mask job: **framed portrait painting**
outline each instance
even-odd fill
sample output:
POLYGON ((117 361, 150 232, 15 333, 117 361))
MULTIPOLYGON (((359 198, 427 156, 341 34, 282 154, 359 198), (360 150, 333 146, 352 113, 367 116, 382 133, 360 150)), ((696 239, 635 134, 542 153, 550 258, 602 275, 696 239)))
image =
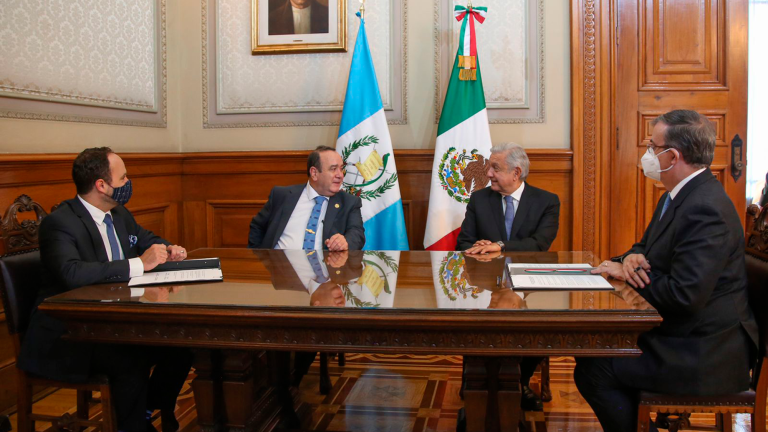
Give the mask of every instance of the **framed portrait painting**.
POLYGON ((266 55, 329 52, 343 52, 347 50, 347 29, 346 0, 252 0, 252 55, 266 55))

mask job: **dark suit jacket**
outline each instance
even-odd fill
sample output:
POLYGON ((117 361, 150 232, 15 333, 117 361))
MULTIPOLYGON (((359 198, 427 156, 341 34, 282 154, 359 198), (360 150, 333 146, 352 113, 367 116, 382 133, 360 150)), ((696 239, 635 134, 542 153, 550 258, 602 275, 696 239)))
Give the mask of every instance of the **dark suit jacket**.
POLYGON ((660 221, 659 217, 666 194, 662 196, 650 223, 640 241, 626 253, 642 253, 651 263, 651 285, 637 291, 663 316, 662 325, 640 336, 639 345, 643 352, 640 357, 616 359, 614 363, 617 374, 637 388, 675 394, 702 395, 726 394, 746 390, 749 384, 750 351, 756 348, 758 334, 756 322, 748 304, 747 283, 744 254, 744 234, 740 217, 722 186, 708 169, 688 182, 672 201, 660 221))
MULTIPOLYGON (((248 242, 248 248, 273 249, 277 244, 306 185, 305 183, 286 187, 277 186, 272 189, 268 201, 259 213, 251 220, 248 242)), ((362 203, 361 199, 345 192, 341 191, 329 198, 323 226, 323 248, 326 249, 324 242, 337 233, 344 235, 347 241, 349 250, 361 250, 365 243, 365 237, 361 211, 362 203)))
POLYGON ((471 247, 477 240, 488 240, 493 242, 504 241, 505 245, 505 251, 547 251, 556 237, 559 226, 559 214, 560 204, 558 196, 549 192, 532 186, 526 183, 516 212, 509 239, 507 240, 501 194, 488 187, 471 194, 459 235, 457 241, 456 250, 465 250, 471 247))
MULTIPOLYGON (((77 197, 63 202, 55 211, 42 220, 39 233, 41 258, 44 268, 42 278, 43 282, 36 304, 41 303, 45 298, 86 285, 110 282, 128 281, 130 272, 128 259, 138 257, 153 244, 170 244, 138 225, 129 211, 122 206, 118 206, 111 211, 116 232, 126 259, 109 262, 104 243, 93 218, 77 197), (135 244, 130 244, 129 235, 137 236, 135 244)), ((90 365, 91 348, 89 344, 64 341, 59 338, 67 331, 64 323, 35 309, 32 315, 20 352, 18 367, 28 372, 53 379, 75 382, 83 381, 87 378, 90 365)))
MULTIPOLYGON (((268 35, 277 35, 294 34, 293 13, 290 0, 269 0, 268 35)), ((310 24, 310 32, 313 34, 329 32, 329 14, 328 7, 314 0, 311 7, 310 24)))

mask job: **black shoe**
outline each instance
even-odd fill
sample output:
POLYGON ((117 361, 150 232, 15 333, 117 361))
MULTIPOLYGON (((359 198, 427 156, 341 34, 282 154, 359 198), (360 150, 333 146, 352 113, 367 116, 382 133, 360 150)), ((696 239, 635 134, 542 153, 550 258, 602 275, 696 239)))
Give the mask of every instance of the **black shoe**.
POLYGON ((146 431, 149 432, 157 432, 157 429, 155 428, 151 419, 147 419, 146 422, 146 431))
POLYGON ((543 404, 541 400, 538 395, 534 392, 527 386, 522 386, 521 408, 525 411, 543 411, 543 404))

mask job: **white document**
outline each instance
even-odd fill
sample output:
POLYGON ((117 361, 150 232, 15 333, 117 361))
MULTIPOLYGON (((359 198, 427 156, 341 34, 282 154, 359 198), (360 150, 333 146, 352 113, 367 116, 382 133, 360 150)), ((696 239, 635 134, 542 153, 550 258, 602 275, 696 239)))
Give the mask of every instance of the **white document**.
POLYGON ((600 275, 565 275, 543 274, 535 274, 531 275, 512 275, 511 278, 514 289, 540 289, 583 290, 613 290, 612 285, 600 275))
POLYGON ((221 269, 197 269, 193 270, 185 270, 171 271, 148 273, 143 276, 131 278, 129 282, 128 286, 134 286, 158 284, 180 283, 185 282, 212 281, 223 280, 223 275, 221 269))
POLYGON ((510 263, 506 265, 510 268, 517 269, 572 269, 589 268, 593 267, 586 263, 580 264, 544 264, 536 263, 538 264, 528 263, 510 263))

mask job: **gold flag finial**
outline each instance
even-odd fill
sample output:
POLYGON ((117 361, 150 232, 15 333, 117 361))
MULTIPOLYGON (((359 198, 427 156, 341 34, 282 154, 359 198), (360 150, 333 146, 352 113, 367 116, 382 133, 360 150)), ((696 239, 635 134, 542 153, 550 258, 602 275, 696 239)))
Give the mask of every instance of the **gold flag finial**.
POLYGON ((361 3, 359 11, 361 16, 361 20, 365 18, 365 0, 361 0, 361 3))

